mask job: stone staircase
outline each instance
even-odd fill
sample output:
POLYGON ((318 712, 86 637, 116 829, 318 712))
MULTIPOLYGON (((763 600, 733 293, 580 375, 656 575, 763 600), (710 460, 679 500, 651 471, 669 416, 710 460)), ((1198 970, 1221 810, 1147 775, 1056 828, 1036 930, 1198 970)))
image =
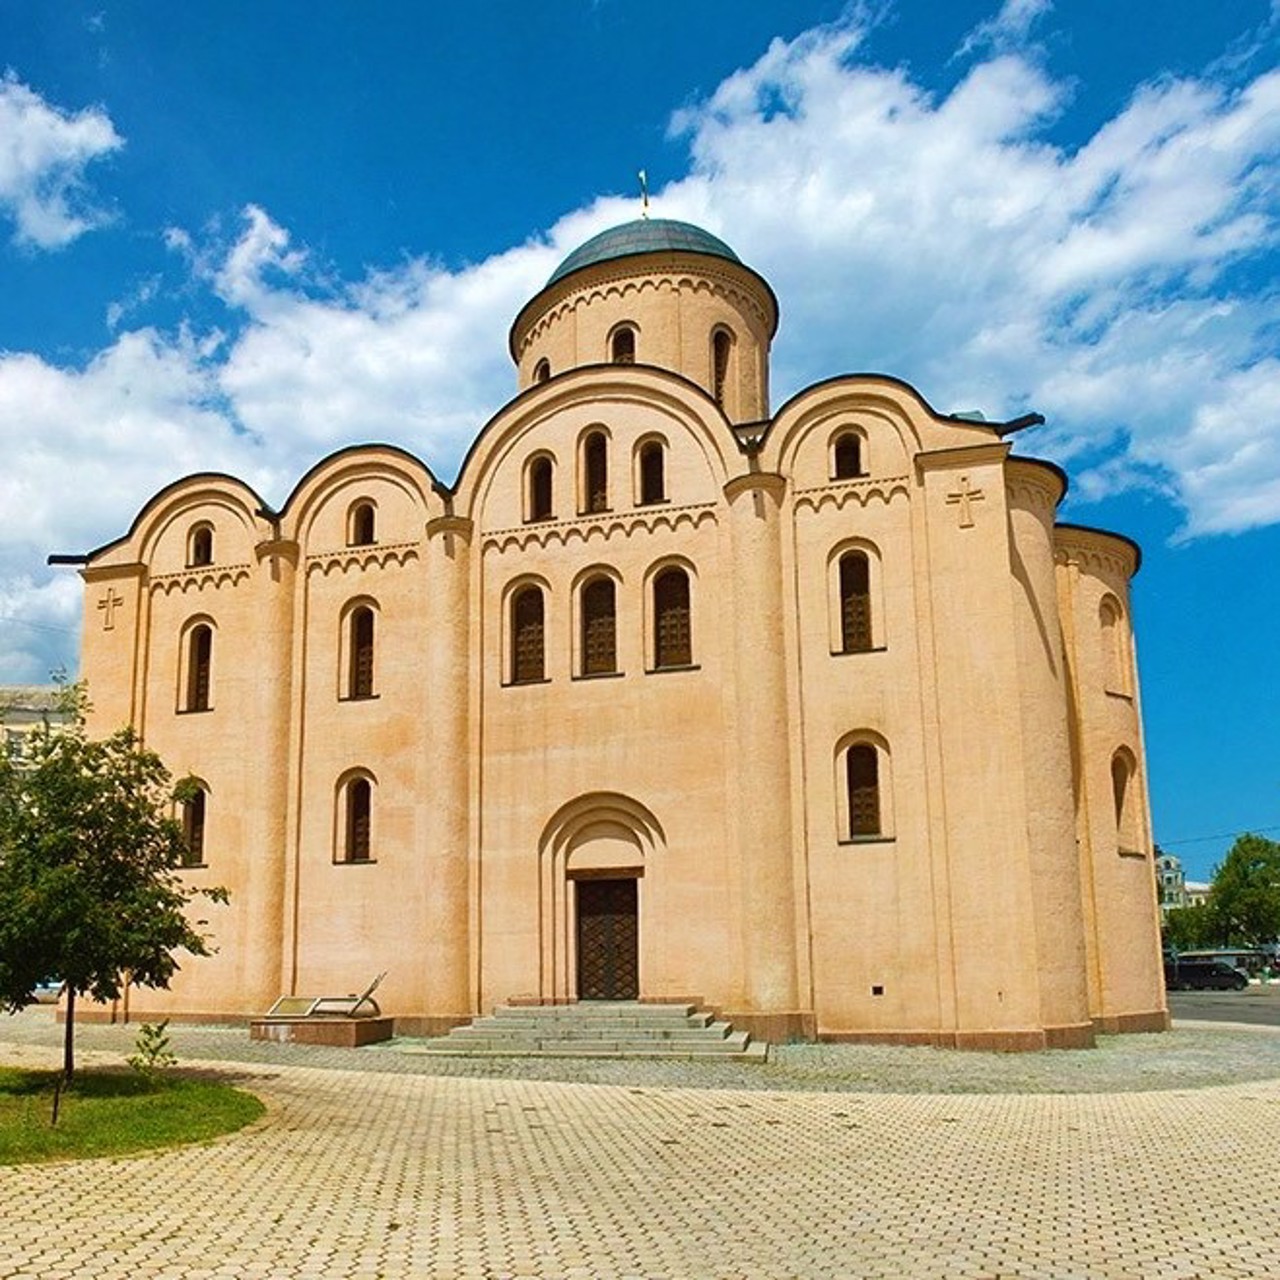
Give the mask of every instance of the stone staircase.
POLYGON ((591 1001, 559 1005, 506 1005, 497 1007, 491 1015, 453 1029, 448 1035, 401 1047, 401 1051, 458 1056, 487 1057, 704 1059, 763 1062, 767 1055, 767 1044, 751 1041, 750 1036, 693 1004, 651 1004, 591 1001))

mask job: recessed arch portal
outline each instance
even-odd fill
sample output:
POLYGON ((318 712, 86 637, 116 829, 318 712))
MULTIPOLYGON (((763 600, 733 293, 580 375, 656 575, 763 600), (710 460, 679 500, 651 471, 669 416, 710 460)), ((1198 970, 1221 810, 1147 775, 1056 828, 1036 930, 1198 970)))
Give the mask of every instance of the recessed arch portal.
POLYGON ((646 878, 667 843, 663 827, 649 808, 635 799, 615 792, 591 792, 579 796, 559 808, 546 823, 538 842, 540 883, 540 996, 545 999, 601 998, 599 990, 580 991, 580 939, 584 916, 618 935, 606 945, 618 947, 624 971, 629 947, 636 981, 634 992, 612 998, 630 998, 643 992, 645 932, 643 927, 646 878))

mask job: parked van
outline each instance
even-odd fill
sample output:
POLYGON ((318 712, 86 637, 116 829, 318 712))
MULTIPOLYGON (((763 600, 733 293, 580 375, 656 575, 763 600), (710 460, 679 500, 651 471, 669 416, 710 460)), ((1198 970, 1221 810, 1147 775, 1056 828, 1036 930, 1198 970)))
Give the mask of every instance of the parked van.
POLYGON ((1192 959, 1165 960, 1164 971, 1166 989, 1171 991, 1184 990, 1243 990, 1250 984, 1247 974, 1223 960, 1192 959))

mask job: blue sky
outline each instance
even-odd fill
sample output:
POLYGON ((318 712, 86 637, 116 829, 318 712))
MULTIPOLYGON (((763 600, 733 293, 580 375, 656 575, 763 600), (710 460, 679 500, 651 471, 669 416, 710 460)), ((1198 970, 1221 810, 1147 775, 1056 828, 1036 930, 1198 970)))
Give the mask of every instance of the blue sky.
POLYGON ((774 365, 775 404, 808 382, 842 372, 883 371, 908 379, 939 409, 1047 415, 1017 446, 1065 464, 1073 482, 1063 518, 1128 532, 1146 551, 1134 593, 1156 837, 1202 879, 1241 829, 1280 831, 1280 701, 1274 656, 1280 627, 1280 252, 1280 12, 1271 0, 1129 0, 1124 6, 1044 0, 899 0, 859 6, 787 0, 352 5, 234 0, 206 5, 0 1, 0 682, 41 681, 56 663, 74 668, 81 596, 77 575, 44 567, 49 551, 83 551, 120 534, 149 494, 190 469, 227 469, 278 501, 313 461, 344 444, 378 438, 408 446, 449 478, 475 431, 514 390, 504 339, 512 317, 564 254, 596 230, 637 215, 634 171, 647 168, 656 213, 707 225, 772 281, 783 307, 774 365))

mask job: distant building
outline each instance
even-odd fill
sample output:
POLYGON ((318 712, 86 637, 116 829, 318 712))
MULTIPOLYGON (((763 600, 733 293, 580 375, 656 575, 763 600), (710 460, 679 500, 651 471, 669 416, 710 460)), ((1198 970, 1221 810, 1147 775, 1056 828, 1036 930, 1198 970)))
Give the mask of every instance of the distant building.
POLYGON ((54 685, 0 686, 0 735, 5 750, 11 755, 24 755, 26 737, 40 724, 63 724, 69 721, 70 715, 60 708, 61 687, 54 685))
POLYGON ((1186 881, 1184 885, 1184 905, 1196 907, 1203 906, 1207 901, 1212 887, 1210 883, 1191 881, 1186 881))
POLYGON ((825 1037, 1021 1049, 1092 1044, 1096 1032, 1167 1027, 1129 591, 1140 550, 1124 536, 1056 521, 1067 479, 1056 465, 1012 454, 1008 437, 1039 416, 994 423, 934 411, 914 388, 883 374, 832 377, 770 409, 768 360, 779 313, 772 288, 722 241, 689 224, 643 220, 602 233, 570 255, 518 315, 509 336, 519 392, 480 430, 452 485, 402 448, 358 444, 318 462, 277 511, 236 478, 196 473, 155 495, 122 538, 82 558, 86 595, 83 665, 98 732, 131 722, 173 771, 203 783, 187 810, 191 884, 226 884, 231 903, 208 910, 217 954, 185 962, 171 992, 138 993, 146 1014, 259 1015, 282 993, 348 992, 387 969, 379 999, 403 1030, 445 1029, 508 999, 701 999, 762 1038, 825 1037))
POLYGON ((1186 887, 1184 873, 1180 859, 1163 851, 1157 844, 1155 861, 1158 896, 1162 917, 1166 916, 1171 909, 1186 906, 1186 887))

